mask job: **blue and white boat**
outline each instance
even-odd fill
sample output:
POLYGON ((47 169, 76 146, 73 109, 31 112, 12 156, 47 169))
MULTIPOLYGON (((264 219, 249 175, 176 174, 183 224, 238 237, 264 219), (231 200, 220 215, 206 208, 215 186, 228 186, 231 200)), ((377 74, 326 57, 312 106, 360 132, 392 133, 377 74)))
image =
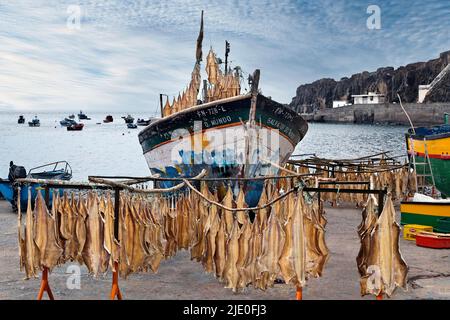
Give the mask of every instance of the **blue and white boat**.
MULTIPOLYGON (((167 99, 165 107, 161 106, 162 118, 154 121, 139 133, 139 140, 148 166, 152 174, 158 174, 163 177, 190 177, 198 175, 203 169, 207 170, 209 177, 220 178, 253 178, 279 174, 280 167, 286 163, 296 146, 304 137, 308 129, 307 122, 295 111, 261 94, 258 89, 259 69, 251 78, 251 93, 240 94, 240 82, 241 76, 238 71, 220 70, 218 60, 211 48, 207 58, 208 83, 203 85, 203 100, 198 100, 200 85, 201 40, 203 36, 203 22, 197 44, 197 59, 188 89, 171 104, 167 99)), ((238 181, 230 179, 227 183, 236 191, 241 185, 246 195, 246 203, 250 206, 257 206, 264 183, 261 179, 248 181, 238 186, 238 181)), ((167 181, 157 183, 158 187, 168 188, 179 182, 167 181)), ((220 188, 223 182, 209 182, 210 189, 220 188)))
MULTIPOLYGON (((72 177, 72 169, 68 162, 64 161, 58 161, 30 169, 27 175, 27 178, 40 179, 63 180, 70 180, 72 177)), ((0 194, 8 201, 9 201, 14 209, 16 208, 16 204, 14 201, 14 183, 7 179, 0 179, 0 194)), ((25 210, 28 202, 28 185, 31 189, 32 202, 36 198, 38 189, 41 185, 38 183, 31 183, 26 185, 22 186, 20 194, 21 206, 22 210, 25 210)), ((52 191, 49 196, 51 201, 52 195, 52 191)), ((45 190, 43 190, 43 195, 45 198, 45 190)))

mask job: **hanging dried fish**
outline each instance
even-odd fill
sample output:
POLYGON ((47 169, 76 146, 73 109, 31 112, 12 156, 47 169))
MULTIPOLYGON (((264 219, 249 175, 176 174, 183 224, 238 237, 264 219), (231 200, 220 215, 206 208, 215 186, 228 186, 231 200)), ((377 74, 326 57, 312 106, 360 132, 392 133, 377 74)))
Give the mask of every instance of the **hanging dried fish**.
POLYGON ((233 228, 231 232, 230 237, 227 243, 227 250, 225 268, 223 274, 224 279, 226 284, 225 288, 231 288, 235 293, 238 289, 239 273, 237 267, 237 262, 239 255, 239 242, 240 230, 237 219, 234 222, 233 228))
POLYGON ((390 196, 388 196, 382 212, 371 235, 370 250, 367 261, 368 268, 367 272, 375 271, 372 275, 361 278, 361 295, 370 294, 378 295, 383 293, 390 297, 397 287, 402 287, 406 290, 406 279, 408 268, 399 250, 399 240, 400 228, 395 219, 395 210, 390 196), (371 281, 370 286, 367 281, 371 281))
POLYGON ((88 205, 87 210, 88 214, 86 220, 86 241, 82 253, 83 260, 89 271, 91 273, 95 276, 105 273, 107 271, 109 263, 109 254, 104 248, 103 244, 104 238, 104 226, 99 213, 99 202, 96 194, 90 192, 88 195, 88 205))
POLYGON ((28 190, 28 200, 26 216, 25 229, 25 267, 26 279, 37 277, 37 271, 39 268, 39 259, 40 261, 39 253, 39 249, 36 244, 34 240, 35 226, 34 221, 35 219, 31 203, 32 199, 31 192, 31 187, 28 190))

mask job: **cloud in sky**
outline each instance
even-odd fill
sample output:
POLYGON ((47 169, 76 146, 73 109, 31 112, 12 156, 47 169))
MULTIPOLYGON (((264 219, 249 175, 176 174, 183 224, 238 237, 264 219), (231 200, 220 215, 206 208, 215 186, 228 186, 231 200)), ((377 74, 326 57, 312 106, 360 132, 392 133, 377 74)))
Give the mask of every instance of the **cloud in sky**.
POLYGON ((200 11, 205 9, 205 22, 204 55, 211 44, 222 57, 225 38, 232 43, 231 59, 233 65, 240 65, 248 74, 258 67, 262 70, 261 86, 264 93, 281 102, 289 102, 299 84, 325 77, 338 78, 365 70, 374 70, 381 66, 396 66, 435 58, 441 52, 450 49, 450 1, 363 1, 232 0, 228 1, 211 0, 133 1, 80 1, 30 0, 8 1, 0 0, 0 109, 33 110, 138 110, 152 113, 158 110, 158 93, 177 94, 188 82, 195 58, 195 41, 198 33, 200 11), (367 7, 373 3, 381 8, 381 30, 370 30, 366 27, 367 7), (81 30, 67 29, 68 10, 69 5, 79 5, 81 9, 81 30))

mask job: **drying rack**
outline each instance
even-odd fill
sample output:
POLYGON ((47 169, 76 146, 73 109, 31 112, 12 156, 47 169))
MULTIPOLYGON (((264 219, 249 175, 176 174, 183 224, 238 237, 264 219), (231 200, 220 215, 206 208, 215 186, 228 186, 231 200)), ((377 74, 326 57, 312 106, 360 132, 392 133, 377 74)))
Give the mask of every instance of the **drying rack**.
MULTIPOLYGON (((156 193, 161 192, 169 192, 176 190, 186 184, 182 181, 180 184, 165 191, 162 189, 145 190, 134 189, 129 185, 153 181, 181 181, 185 180, 194 181, 237 181, 290 179, 292 180, 301 178, 314 176, 314 174, 293 174, 281 176, 271 176, 252 178, 240 178, 236 177, 216 178, 204 178, 206 171, 204 170, 198 176, 186 178, 185 177, 169 178, 164 178, 157 175, 145 177, 119 176, 89 176, 90 183, 75 183, 66 181, 54 180, 32 179, 26 178, 17 180, 19 187, 31 183, 36 183, 40 184, 40 188, 45 190, 45 202, 48 209, 50 206, 50 189, 66 189, 89 190, 114 190, 114 237, 118 242, 119 224, 120 191, 133 189, 138 192, 156 193), (114 182, 109 179, 127 179, 124 183, 114 182)), ((336 181, 320 181, 317 187, 302 187, 302 191, 318 193, 318 199, 319 205, 321 205, 320 196, 321 192, 342 193, 351 193, 374 194, 378 195, 378 215, 380 215, 383 209, 384 199, 387 194, 387 189, 376 190, 370 188, 370 182, 336 181), (366 185, 368 189, 328 188, 321 187, 324 185, 366 185)), ((118 301, 123 299, 118 280, 118 263, 115 261, 113 270, 111 291, 110 292, 110 299, 113 300, 117 297, 118 301)), ((44 267, 42 271, 42 277, 37 300, 42 300, 44 292, 47 292, 50 300, 55 300, 49 284, 48 275, 48 268, 44 267)), ((303 300, 303 289, 299 285, 296 289, 296 300, 303 300)), ((375 298, 382 301, 382 293, 375 298)), ((301 187, 296 185, 295 190, 301 187)))

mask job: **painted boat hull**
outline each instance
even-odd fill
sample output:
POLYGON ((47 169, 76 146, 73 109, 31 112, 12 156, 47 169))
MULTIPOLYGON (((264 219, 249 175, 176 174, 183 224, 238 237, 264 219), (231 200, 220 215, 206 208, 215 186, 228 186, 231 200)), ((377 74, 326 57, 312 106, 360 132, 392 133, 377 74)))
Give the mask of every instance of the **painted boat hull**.
MULTIPOLYGON (((0 192, 4 198, 14 206, 13 188, 10 182, 4 180, 0 182, 0 192)), ((28 188, 21 188, 20 196, 21 208, 22 211, 26 210, 28 201, 28 188)), ((30 185, 31 189, 32 205, 34 205, 34 199, 36 198, 38 189, 42 186, 40 184, 32 183, 30 185)), ((53 193, 51 188, 49 198, 51 202, 53 193)), ((42 194, 45 199, 46 192, 45 194, 45 189, 41 190, 42 194)), ((60 195, 63 195, 63 191, 60 189, 60 195)))
MULTIPOLYGON (((409 140, 412 138, 417 162, 425 162, 425 148, 424 137, 426 140, 426 145, 431 164, 436 187, 443 195, 445 197, 450 197, 450 132, 446 132, 430 135, 418 135, 406 134, 406 142, 409 157, 413 151, 409 140)), ((429 173, 427 166, 417 166, 416 170, 418 174, 429 173)), ((427 178, 428 182, 431 183, 431 179, 427 178)))
POLYGON ((401 203, 400 209, 401 213, 401 224, 414 224, 431 226, 435 229, 438 225, 438 220, 442 218, 450 217, 450 201, 445 203, 425 202, 407 202, 405 201, 401 203))
MULTIPOLYGON (((302 140, 308 129, 306 121, 294 111, 262 95, 258 95, 255 120, 257 126, 257 130, 249 130, 243 124, 249 121, 251 95, 247 95, 217 101, 194 107, 189 108, 165 118, 155 121, 139 133, 139 139, 146 160, 152 174, 159 174, 164 177, 194 176, 200 173, 202 169, 207 169, 209 177, 257 177, 278 174, 279 168, 271 164, 283 165, 288 159, 294 150, 296 145, 302 140)), ((259 199, 263 185, 263 180, 244 183, 247 205, 255 206, 259 199)), ((177 182, 162 182, 159 187, 170 187, 177 182)), ((212 189, 219 187, 222 183, 209 183, 212 189)), ((230 182, 232 187, 236 187, 236 183, 230 182)))

